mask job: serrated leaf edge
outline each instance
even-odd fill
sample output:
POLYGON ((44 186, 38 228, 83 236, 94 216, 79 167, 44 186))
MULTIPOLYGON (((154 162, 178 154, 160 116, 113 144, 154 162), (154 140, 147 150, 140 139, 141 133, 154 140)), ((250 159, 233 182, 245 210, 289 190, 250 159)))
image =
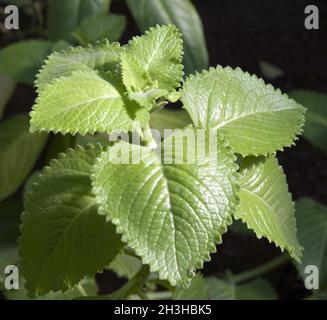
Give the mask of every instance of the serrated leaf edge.
MULTIPOLYGON (((88 144, 84 147, 77 145, 73 148, 69 148, 66 152, 60 153, 56 159, 52 159, 48 165, 42 169, 35 182, 32 183, 30 191, 27 196, 27 199, 30 199, 33 192, 37 187, 46 174, 52 171, 52 166, 58 163, 62 159, 64 159, 75 152, 79 152, 95 150, 100 152, 104 150, 103 146, 97 142, 96 144, 88 144)), ((28 296, 33 299, 39 295, 35 289, 29 283, 28 278, 25 277, 24 268, 24 260, 20 257, 22 257, 21 246, 23 235, 22 237, 23 224, 27 213, 24 209, 21 216, 21 222, 19 227, 20 235, 17 240, 18 247, 19 263, 22 269, 22 274, 25 279, 25 287, 27 291, 28 296)), ((67 286, 61 290, 56 292, 65 292, 74 287, 77 283, 71 286, 67 286)), ((96 273, 103 271, 103 266, 99 266, 96 273)), ((87 276, 93 277, 95 275, 93 273, 89 273, 84 275, 84 277, 87 276)), ((50 290, 49 292, 55 292, 51 290, 50 290)))
MULTIPOLYGON (((226 219, 225 224, 220 227, 213 236, 214 242, 208 244, 208 253, 200 259, 195 262, 192 270, 189 270, 190 277, 179 282, 175 280, 170 279, 171 285, 183 288, 187 288, 190 284, 192 277, 196 272, 197 269, 202 269, 205 262, 211 261, 211 254, 218 252, 216 246, 222 243, 222 235, 227 232, 228 226, 232 224, 237 205, 240 200, 238 194, 240 190, 240 187, 238 183, 239 179, 238 166, 236 163, 236 158, 228 141, 219 136, 219 138, 225 150, 226 154, 229 154, 230 165, 233 167, 234 171, 230 178, 233 191, 233 194, 230 200, 230 205, 229 214, 226 219)), ((160 280, 165 280, 169 279, 169 274, 165 269, 165 267, 159 265, 157 260, 144 257, 141 247, 133 247, 134 251, 140 258, 143 264, 150 265, 150 272, 158 272, 160 280)), ((99 157, 93 167, 93 174, 91 175, 92 185, 92 190, 99 208, 98 213, 101 215, 107 215, 107 210, 104 205, 95 183, 97 167, 101 159, 102 154, 108 152, 108 148, 105 149, 99 157)), ((128 234, 125 234, 119 224, 120 221, 116 219, 111 219, 107 216, 107 220, 112 222, 116 227, 116 232, 122 235, 121 240, 129 246, 131 246, 132 241, 128 234)))
MULTIPOLYGON (((275 242, 270 238, 272 237, 267 236, 260 232, 255 231, 245 220, 240 217, 236 217, 236 215, 234 216, 235 220, 241 220, 242 222, 246 224, 247 228, 253 231, 256 235, 258 239, 266 238, 268 241, 276 246, 276 248, 280 248, 281 252, 288 251, 291 257, 297 261, 297 262, 301 263, 301 259, 304 249, 299 242, 299 253, 298 251, 299 255, 298 257, 295 252, 298 250, 293 246, 283 245, 282 245, 275 242)), ((292 204, 292 208, 294 209, 294 218, 296 221, 295 212, 295 203, 292 198, 292 194, 291 194, 288 189, 287 193, 288 197, 292 204)), ((275 158, 279 170, 281 170, 283 178, 286 182, 287 187, 289 190, 285 174, 283 168, 278 162, 277 158, 275 158)), ((244 174, 246 174, 251 170, 248 168, 244 168, 243 170, 244 174)), ((296 236, 298 232, 297 228, 297 226, 295 223, 295 227, 294 229, 296 236)), ((266 156, 265 162, 268 158, 266 156)))
MULTIPOLYGON (((195 73, 190 75, 185 79, 183 83, 183 87, 189 81, 195 80, 199 80, 201 76, 208 74, 215 71, 222 70, 230 71, 240 73, 258 81, 263 85, 271 89, 278 94, 291 100, 297 105, 299 106, 298 110, 301 110, 297 125, 297 129, 294 133, 290 138, 292 142, 286 145, 282 144, 273 149, 270 150, 265 153, 261 153, 251 152, 249 153, 237 152, 244 157, 249 156, 256 156, 254 157, 263 156, 267 156, 274 153, 278 151, 284 151, 286 148, 291 147, 296 145, 296 141, 298 141, 300 136, 303 134, 305 121, 305 114, 308 109, 298 103, 293 99, 289 97, 286 93, 282 93, 280 89, 273 87, 270 83, 266 83, 263 79, 254 74, 250 74, 249 72, 243 70, 239 67, 233 68, 229 66, 225 67, 219 65, 215 67, 211 67, 207 70, 203 70, 200 72, 196 71, 195 73)), ((183 108, 188 112, 184 105, 183 96, 183 88, 182 93, 181 100, 183 104, 183 108)))

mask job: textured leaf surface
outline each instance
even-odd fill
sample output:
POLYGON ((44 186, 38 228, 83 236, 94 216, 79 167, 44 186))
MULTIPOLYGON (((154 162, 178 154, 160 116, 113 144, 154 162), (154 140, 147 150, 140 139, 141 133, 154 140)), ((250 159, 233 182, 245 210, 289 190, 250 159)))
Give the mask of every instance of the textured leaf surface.
POLYGON ((189 113, 195 126, 203 128, 216 128, 229 140, 235 152, 245 155, 264 155, 281 149, 292 144, 300 132, 304 122, 304 108, 288 97, 256 77, 244 72, 238 68, 234 70, 229 67, 225 68, 218 66, 195 76, 190 76, 185 83, 182 96, 182 100, 185 108, 189 113))
POLYGON ((296 91, 292 91, 288 95, 307 108, 306 119, 304 130, 304 137, 315 146, 327 151, 327 95, 316 92, 310 91, 303 91, 300 90, 296 91))
POLYGON ((5 199, 16 191, 26 178, 36 162, 46 142, 47 138, 45 134, 30 134, 29 129, 28 116, 21 114, 12 117, 0 124, 0 194, 0 200, 5 199))
POLYGON ((78 146, 75 150, 70 149, 66 154, 62 154, 58 160, 53 160, 49 167, 45 168, 30 193, 25 204, 25 211, 21 230, 23 235, 19 240, 23 274, 26 280, 26 286, 31 296, 41 295, 51 291, 64 291, 78 283, 85 276, 93 276, 110 263, 121 248, 121 243, 112 225, 106 222, 104 217, 98 214, 98 209, 91 191, 90 172, 96 158, 101 153, 101 148, 89 146, 86 150, 78 146))
POLYGON ((27 84, 32 85, 38 70, 49 53, 50 53, 52 44, 51 42, 40 40, 26 40, 8 46, 0 50, 0 73, 8 76, 15 80, 15 81, 27 84))
POLYGON ((105 40, 98 43, 94 46, 89 46, 85 48, 79 47, 73 48, 71 47, 63 51, 53 53, 48 59, 37 76, 36 85, 39 90, 42 90, 46 85, 51 83, 55 79, 62 77, 68 77, 75 71, 90 71, 90 69, 104 71, 112 70, 115 69, 116 65, 119 61, 119 56, 121 49, 118 43, 108 44, 110 43, 105 40))
POLYGON ((31 114, 31 131, 50 131, 74 134, 78 133, 82 134, 100 132, 111 133, 117 131, 129 132, 143 126, 149 121, 149 115, 147 111, 125 97, 122 85, 112 78, 106 77, 106 81, 93 70, 76 72, 69 77, 57 80, 46 87, 44 91, 40 92, 39 96, 31 114))
POLYGON ((314 200, 307 198, 303 198, 296 202, 296 216, 298 224, 298 235, 300 243, 304 246, 304 252, 301 264, 297 264, 298 269, 304 280, 308 275, 303 274, 305 267, 309 265, 314 265, 318 267, 319 271, 319 279, 320 289, 327 289, 327 207, 314 201, 314 200))
POLYGON ((185 72, 188 74, 208 68, 208 54, 206 46, 202 23, 201 19, 191 1, 187 0, 154 0, 127 0, 127 3, 141 31, 144 32, 149 28, 158 24, 174 24, 179 28, 183 36, 184 44, 184 60, 185 72))
MULTIPOLYGON (((235 177, 237 166, 233 163, 234 157, 223 141, 219 139, 218 147, 204 155, 196 154, 195 164, 186 164, 187 152, 187 145, 174 151, 172 159, 181 158, 183 164, 167 164, 167 160, 170 155, 169 148, 175 144, 178 134, 168 138, 165 142, 166 147, 161 163, 156 154, 143 147, 128 145, 124 143, 117 144, 107 152, 102 154, 94 168, 93 189, 101 208, 102 213, 116 225, 118 232, 123 234, 122 239, 141 257, 144 264, 150 264, 151 272, 159 271, 160 278, 169 280, 171 284, 186 287, 189 283, 196 268, 202 267, 203 262, 210 259, 210 254, 216 250, 215 245, 221 242, 221 236, 226 230, 227 225, 231 222, 231 216, 236 200, 234 194, 236 189, 235 182, 235 177), (142 151, 142 161, 138 164, 117 164, 118 157, 130 157, 142 151), (218 162, 209 163, 218 155, 218 162)), ((199 145, 207 145, 209 139, 204 140, 198 139, 199 145)), ((182 133, 187 137, 194 132, 190 130, 182 133)))
POLYGON ((84 20, 92 16, 105 13, 108 11, 111 0, 71 0, 69 1, 65 0, 49 0, 47 10, 47 28, 50 40, 58 40, 62 39, 71 40, 71 32, 84 20))
POLYGON ((288 191, 288 187, 283 170, 278 164, 277 159, 273 156, 266 158, 249 158, 245 159, 241 167, 241 181, 240 179, 241 190, 239 194, 240 199, 240 203, 237 208, 236 218, 241 220, 246 223, 249 228, 254 230, 258 238, 264 237, 273 242, 283 250, 286 249, 295 260, 300 260, 302 253, 302 248, 297 239, 294 204, 288 191))
POLYGON ((142 37, 134 37, 130 42, 125 52, 128 56, 131 55, 139 64, 143 69, 144 73, 148 74, 151 80, 157 82, 158 88, 163 90, 172 91, 179 86, 183 76, 182 56, 183 52, 181 35, 175 26, 170 25, 168 26, 158 26, 154 28, 150 28, 142 37))
POLYGON ((208 300, 209 296, 208 295, 208 288, 206 282, 203 278, 202 276, 196 275, 192 280, 189 287, 185 289, 176 288, 173 296, 173 300, 208 300))
POLYGON ((209 290, 209 298, 213 300, 277 300, 277 295, 274 289, 269 282, 261 278, 256 279, 240 285, 236 285, 231 282, 216 278, 210 277, 206 279, 209 290))
POLYGON ((109 15, 99 15, 93 16, 83 21, 73 33, 74 37, 83 45, 95 43, 98 40, 107 39, 112 42, 119 40, 123 33, 126 26, 126 20, 125 16, 116 14, 111 14, 109 15))
POLYGON ((136 101, 139 105, 147 109, 147 110, 151 110, 155 105, 155 100, 163 96, 167 95, 168 91, 158 88, 158 82, 152 80, 148 72, 144 68, 132 54, 127 54, 125 51, 121 56, 121 62, 122 76, 123 82, 128 94, 128 97, 132 100, 136 101))

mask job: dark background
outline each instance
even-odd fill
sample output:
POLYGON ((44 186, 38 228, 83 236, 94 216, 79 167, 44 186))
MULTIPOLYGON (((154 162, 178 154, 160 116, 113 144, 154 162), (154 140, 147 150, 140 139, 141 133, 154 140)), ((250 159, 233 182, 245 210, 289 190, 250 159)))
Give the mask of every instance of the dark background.
MULTIPOLYGON (((258 61, 263 60, 277 66, 283 70, 284 76, 270 83, 285 92, 295 89, 308 89, 327 93, 327 1, 276 0, 192 0, 203 20, 211 67, 219 64, 226 66, 238 67, 261 76, 258 61), (305 15, 304 8, 311 4, 318 6, 320 13, 320 30, 306 30, 304 26, 305 15)), ((327 204, 327 155, 313 147, 301 138, 296 146, 277 155, 285 170, 290 189, 295 200, 306 195, 322 203, 327 204)), ((218 246, 218 252, 212 258, 211 262, 205 264, 204 274, 212 274, 229 269, 236 273, 261 264, 278 255, 281 251, 265 240, 258 240, 254 237, 229 233, 223 236, 223 244, 218 246)), ((304 297, 307 293, 292 264, 289 264, 267 275, 267 279, 273 284, 281 299, 296 299, 304 297)), ((18 112, 30 111, 35 96, 34 90, 26 86, 19 85, 7 108, 5 116, 18 112)), ((122 40, 124 44, 133 36, 140 33, 131 15, 123 2, 113 2, 112 11, 116 13, 122 13, 128 16, 128 26, 122 40)), ((113 273, 107 272, 99 277, 100 284, 103 292, 111 291, 121 284, 120 280, 114 278, 113 273)), ((0 47, 17 40, 13 38, 5 39, 1 38, 0 47)))

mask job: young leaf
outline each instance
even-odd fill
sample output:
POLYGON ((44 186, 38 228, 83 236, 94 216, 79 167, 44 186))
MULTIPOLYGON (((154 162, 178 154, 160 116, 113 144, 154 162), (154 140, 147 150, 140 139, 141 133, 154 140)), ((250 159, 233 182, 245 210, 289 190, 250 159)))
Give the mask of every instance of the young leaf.
MULTIPOLYGON (((154 28, 150 28, 143 36, 134 38, 130 41, 128 46, 125 51, 128 56, 132 56, 134 60, 138 61, 139 66, 142 68, 144 74, 148 75, 152 81, 157 83, 158 88, 169 92, 174 90, 179 86, 183 76, 182 56, 183 52, 181 35, 175 26, 170 25, 168 26, 158 26, 154 28)), ((143 74, 139 74, 136 69, 128 70, 130 71, 134 71, 135 82, 139 81, 143 81, 143 74)), ((124 77, 125 70, 123 65, 122 73, 124 78, 124 84, 129 87, 126 83, 127 77, 124 77)))
POLYGON ((302 254, 302 248, 297 239, 294 204, 288 191, 288 186, 282 169, 278 164, 278 160, 273 156, 266 158, 245 158, 241 168, 241 178, 240 180, 241 190, 239 194, 240 200, 235 217, 246 223, 249 228, 254 230, 258 238, 264 237, 273 242, 283 250, 286 249, 295 260, 300 261, 302 254))
MULTIPOLYGON (((233 155, 223 140, 218 139, 218 146, 213 148, 204 155, 196 154, 194 164, 187 164, 188 155, 194 151, 193 146, 187 142, 196 134, 191 128, 166 139, 162 153, 162 163, 155 153, 146 148, 121 142, 102 154, 94 167, 93 184, 93 190, 101 209, 100 213, 105 214, 107 218, 117 225, 117 231, 122 234, 122 239, 141 257, 144 264, 149 264, 152 272, 158 271, 161 279, 166 279, 173 285, 185 287, 189 284, 196 269, 202 267, 203 262, 210 259, 210 254, 216 250, 215 245, 221 242, 221 235, 226 231, 227 225, 231 223, 231 217, 236 201, 235 197, 236 185, 235 177, 237 168, 233 161, 233 155), (184 148, 169 152, 181 137, 184 137, 184 148), (130 164, 116 164, 120 157, 130 159, 130 164), (129 158, 133 158, 141 152, 141 161, 136 163, 129 158), (182 164, 176 164, 177 157, 181 160, 182 164), (172 155, 172 164, 166 164, 172 155)), ((199 144, 208 147, 209 139, 196 135, 199 144)))
POLYGON ((277 295, 274 289, 270 283, 262 278, 258 278, 252 281, 239 285, 235 285, 234 283, 216 278, 210 277, 206 278, 209 291, 209 298, 213 300, 277 300, 277 295))
POLYGON ((91 192, 91 186, 90 175, 92 166, 102 150, 100 146, 90 146, 87 148, 77 147, 60 156, 58 160, 53 160, 50 165, 43 170, 28 196, 25 205, 25 211, 21 229, 22 235, 19 241, 22 268, 26 281, 26 287, 31 297, 42 295, 50 291, 64 291, 74 286, 85 276, 91 276, 100 271, 112 261, 122 246, 119 238, 116 234, 113 226, 97 213, 98 208, 91 192))
POLYGON ((51 50, 52 43, 47 41, 41 40, 27 40, 12 44, 0 50, 0 73, 10 77, 16 81, 19 82, 31 85, 35 79, 35 76, 42 63, 50 52, 51 50))
POLYGON ((102 132, 107 133, 132 131, 144 126, 149 120, 149 113, 144 109, 139 107, 136 103, 129 100, 125 97, 123 87, 117 80, 110 76, 105 76, 106 80, 101 77, 97 72, 91 70, 87 71, 77 71, 68 77, 56 80, 41 91, 31 114, 31 131, 50 131, 59 132, 63 134, 69 133, 75 135, 77 132, 83 135, 89 133, 102 132))
POLYGON ((206 282, 201 275, 196 275, 192 280, 189 287, 186 289, 176 288, 174 292, 173 299, 174 300, 208 300, 209 296, 208 295, 208 288, 206 282))
POLYGON ((299 103, 303 104, 307 109, 306 117, 306 121, 304 129, 304 137, 315 146, 327 151, 327 95, 311 91, 298 90, 288 93, 290 97, 291 97, 299 103))
POLYGON ((319 271, 319 281, 320 289, 327 289, 327 272, 326 268, 327 260, 327 207, 314 201, 314 200, 307 198, 303 198, 296 202, 296 216, 298 224, 298 238, 304 248, 304 252, 301 264, 297 264, 298 269, 304 280, 308 275, 304 273, 306 266, 312 265, 317 266, 319 271))
POLYGON ((61 40, 59 39, 71 40, 71 32, 84 20, 95 15, 102 14, 106 13, 109 8, 111 0, 73 0, 69 1, 65 0, 49 0, 47 10, 47 27, 48 33, 50 40, 61 40))
POLYGON ((292 144, 300 132, 304 122, 304 108, 270 85, 266 85, 263 80, 244 72, 238 68, 234 70, 229 67, 225 68, 218 66, 195 76, 190 76, 186 81, 183 89, 182 100, 185 108, 189 113, 195 126, 202 128, 217 128, 231 144, 235 152, 244 156, 251 155, 264 155, 274 152, 292 144))
POLYGON ((121 54, 121 61, 122 77, 124 85, 128 93, 129 99, 136 101, 139 105, 145 108, 150 111, 155 105, 155 100, 169 93, 165 90, 158 88, 158 81, 152 81, 150 75, 144 69, 144 68, 133 55, 132 55, 125 52, 121 54))
POLYGON ((104 71, 114 70, 118 63, 121 49, 118 43, 109 44, 108 40, 104 40, 93 46, 89 46, 85 48, 80 47, 74 48, 69 48, 63 51, 53 53, 48 59, 38 74, 35 84, 40 91, 54 80, 61 77, 68 77, 75 71, 90 71, 90 69, 104 71))
POLYGON ((47 138, 46 134, 30 134, 29 129, 28 116, 21 114, 13 117, 0 124, 0 194, 0 201, 6 198, 15 192, 20 186, 31 171, 41 152, 46 142, 47 138))
POLYGON ((122 35, 125 29, 126 25, 126 20, 125 16, 116 14, 111 14, 109 15, 99 15, 93 16, 83 21, 77 28, 73 33, 73 35, 82 45, 93 44, 98 40, 107 39, 111 42, 117 41, 122 35))
POLYGON ((15 81, 10 78, 6 76, 0 75, 0 119, 2 118, 3 112, 7 104, 15 90, 16 86, 16 85, 15 81))
POLYGON ((195 71, 200 71, 208 67, 208 56, 203 29, 202 21, 192 3, 190 0, 171 0, 167 1, 163 0, 158 0, 154 1, 150 0, 127 0, 127 3, 141 31, 144 32, 149 28, 158 24, 174 24, 180 29, 183 36, 184 44, 184 50, 185 54, 183 63, 185 67, 186 74, 192 73, 195 71))

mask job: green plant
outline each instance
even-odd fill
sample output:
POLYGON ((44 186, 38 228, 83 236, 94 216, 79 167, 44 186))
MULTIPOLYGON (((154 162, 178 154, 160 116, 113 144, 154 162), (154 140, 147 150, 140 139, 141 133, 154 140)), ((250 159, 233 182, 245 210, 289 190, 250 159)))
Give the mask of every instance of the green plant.
POLYGON ((138 294, 145 283, 159 283, 170 289, 183 290, 193 284, 195 273, 216 249, 233 218, 242 220, 260 237, 265 237, 290 254, 295 260, 300 261, 303 250, 297 240, 294 207, 283 172, 275 157, 275 152, 293 144, 304 123, 304 108, 261 80, 239 69, 217 67, 190 76, 183 82, 183 44, 181 35, 174 25, 152 27, 143 36, 132 39, 127 46, 102 42, 86 48, 73 48, 51 55, 37 77, 38 98, 31 114, 31 131, 38 131, 87 135, 137 132, 141 140, 139 145, 119 142, 104 146, 97 144, 76 147, 62 154, 40 173, 26 192, 25 211, 22 220, 22 235, 19 241, 22 269, 30 296, 39 296, 51 291, 64 291, 79 283, 85 276, 91 276, 115 262, 120 252, 142 260, 143 267, 129 276, 130 280, 118 291, 102 299, 126 298, 132 294, 138 294), (161 158, 156 154, 158 148, 150 129, 151 112, 159 123, 161 113, 167 121, 167 111, 160 110, 167 102, 181 100, 193 124, 173 133, 163 140, 161 158), (185 138, 195 136, 205 151, 200 155, 186 138, 181 148, 169 153, 166 148, 175 147, 181 135, 185 138), (207 136, 218 134, 217 141, 211 149, 207 136), (141 162, 131 163, 129 157, 139 153, 141 162), (196 155, 193 164, 187 163, 188 155, 194 151, 196 155), (123 156, 130 161, 125 164, 117 163, 123 156), (173 163, 166 163, 170 155, 173 163))
MULTIPOLYGON (((19 6, 21 11, 30 17, 30 24, 26 30, 10 31, 1 30, 11 43, 11 35, 20 40, 1 49, 0 54, 0 118, 7 103, 14 91, 17 83, 32 85, 35 80, 36 73, 49 54, 77 44, 85 46, 90 43, 94 44, 103 38, 112 42, 120 38, 126 26, 126 18, 122 15, 115 14, 110 12, 111 0, 92 0, 74 1, 52 0, 48 1, 46 7, 42 1, 23 0, 10 3, 19 6)), ((184 49, 186 57, 184 61, 188 66, 188 72, 207 67, 208 62, 201 21, 196 11, 189 0, 179 1, 179 5, 174 7, 174 14, 180 16, 181 12, 189 12, 190 14, 171 21, 181 26, 185 41, 184 49), (196 33, 197 37, 190 37, 196 33)), ((46 153, 46 163, 63 151, 75 145, 75 138, 69 135, 51 137, 46 153)), ((34 158, 34 162, 25 166, 30 168, 20 175, 20 179, 15 183, 9 180, 7 175, 0 175, 1 180, 5 181, 2 188, 0 185, 0 194, 12 195, 22 184, 30 172, 38 157, 39 151, 34 158), (7 188, 11 188, 10 193, 7 188)), ((151 13, 146 16, 135 15, 137 22, 141 20, 149 26, 161 21, 162 15, 166 16, 165 10, 152 4, 156 2, 151 1, 151 13)), ((9 123, 0 127, 0 135, 5 137, 7 128, 13 126, 28 128, 27 115, 24 119, 24 126, 22 126, 22 115, 5 121, 9 123)), ((139 12, 142 5, 140 1, 134 2, 130 1, 129 6, 133 13, 139 12)), ((17 162, 21 161, 19 153, 11 153, 12 159, 11 167, 17 162)), ((87 140, 78 136, 76 140, 83 145, 87 140)), ((8 144, 8 140, 0 138, 0 144, 8 144)), ((69 52, 78 60, 78 52, 69 52)), ((45 146, 45 141, 39 145, 40 152, 45 146)), ((24 132, 18 131, 23 135, 28 135, 28 130, 24 132)), ((0 4, 6 5, 7 1, 1 0, 0 4)), ((89 47, 90 57, 92 60, 92 49, 89 47)), ((166 8, 172 9, 170 1, 166 8)), ((17 148, 13 143, 11 149, 17 148)), ((11 169, 10 174, 15 171, 11 169)), ((150 7, 150 3, 146 5, 150 7)), ((93 63, 90 59, 89 63, 93 63)))
POLYGON ((18 4, 22 9, 28 7, 30 12, 35 13, 36 21, 32 18, 29 29, 22 31, 17 31, 22 40, 3 48, 0 52, 0 73, 8 76, 17 82, 32 85, 35 79, 35 74, 46 58, 51 53, 63 49, 71 44, 75 45, 77 43, 84 44, 86 40, 89 44, 105 37, 111 41, 115 41, 119 39, 125 29, 126 23, 125 17, 112 13, 108 14, 111 0, 90 0, 69 2, 61 0, 49 0, 46 9, 46 24, 44 23, 43 6, 40 2, 25 1, 18 4))

